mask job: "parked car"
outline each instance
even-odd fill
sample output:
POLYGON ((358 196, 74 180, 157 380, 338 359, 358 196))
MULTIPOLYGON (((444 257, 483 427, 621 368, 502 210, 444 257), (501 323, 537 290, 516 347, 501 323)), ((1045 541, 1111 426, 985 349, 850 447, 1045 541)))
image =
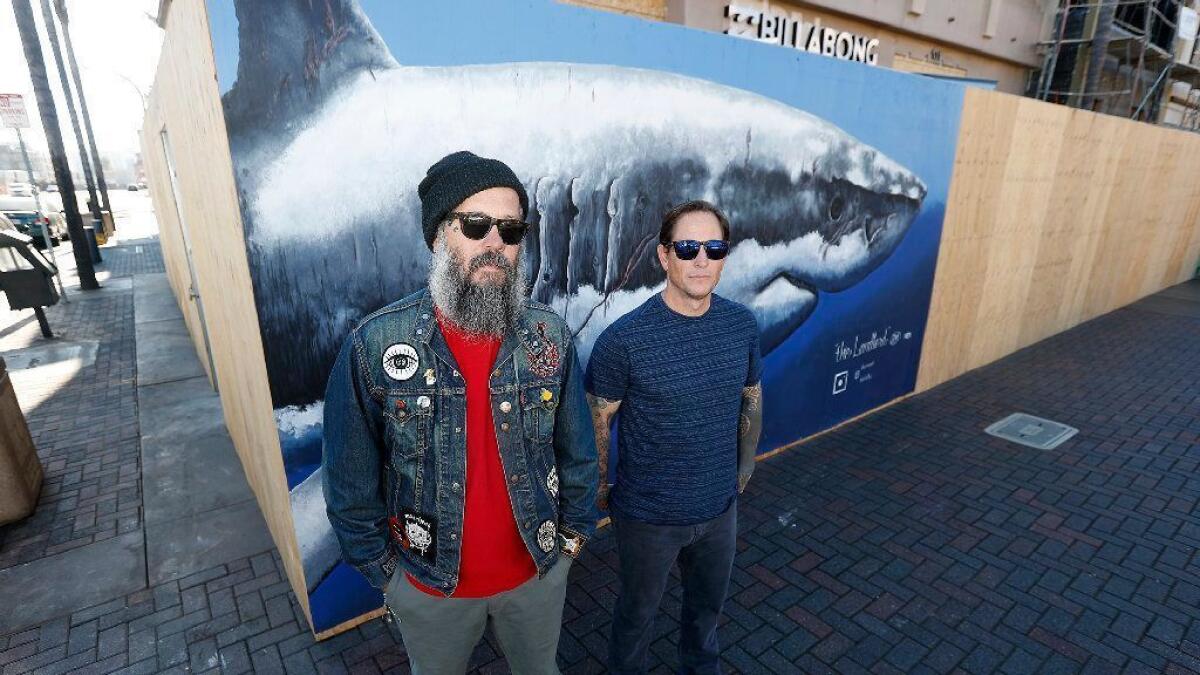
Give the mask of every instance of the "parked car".
POLYGON ((65 217, 61 212, 55 211, 42 212, 33 197, 23 197, 5 196, 0 198, 0 214, 4 215, 16 228, 21 233, 33 237, 39 247, 43 246, 40 235, 40 229, 37 225, 44 222, 49 226, 49 232, 52 239, 61 241, 67 239, 67 230, 65 217))
POLYGON ((51 193, 55 193, 59 192, 57 184, 51 183, 46 185, 42 192, 51 193))
POLYGON ((39 194, 38 202, 41 206, 41 210, 45 212, 54 212, 63 213, 64 209, 62 201, 63 197, 62 192, 43 192, 39 194))
POLYGON ((137 184, 133 183, 129 183, 127 186, 127 190, 130 191, 137 191, 139 190, 139 186, 137 184))

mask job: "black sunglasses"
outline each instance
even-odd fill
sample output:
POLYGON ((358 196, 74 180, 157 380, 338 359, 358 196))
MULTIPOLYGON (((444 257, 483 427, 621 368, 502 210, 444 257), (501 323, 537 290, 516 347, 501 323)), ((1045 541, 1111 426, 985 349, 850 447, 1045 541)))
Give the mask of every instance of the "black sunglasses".
POLYGON ((689 261, 697 257, 702 247, 705 251, 708 260, 721 260, 728 254, 730 246, 729 240, 709 240, 702 242, 695 240, 679 240, 671 243, 675 254, 680 260, 689 261))
POLYGON ((450 212, 447 217, 459 220, 461 232, 468 238, 474 240, 481 240, 485 238, 494 224, 504 244, 509 245, 516 245, 520 243, 529 227, 529 223, 515 219, 500 219, 476 212, 450 212))

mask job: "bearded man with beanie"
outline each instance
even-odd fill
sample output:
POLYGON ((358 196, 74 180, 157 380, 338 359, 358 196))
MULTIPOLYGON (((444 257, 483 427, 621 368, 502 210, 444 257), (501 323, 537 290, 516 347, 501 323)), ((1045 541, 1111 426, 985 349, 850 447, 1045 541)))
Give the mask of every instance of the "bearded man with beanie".
POLYGON ((419 186, 424 237, 433 254, 427 288, 364 317, 347 338, 329 376, 324 409, 324 490, 328 514, 345 559, 385 594, 385 604, 397 623, 414 673, 463 673, 489 621, 513 673, 557 673, 556 656, 569 565, 595 530, 597 477, 596 448, 580 368, 568 326, 551 308, 528 299, 520 245, 527 228, 528 197, 522 183, 505 163, 460 150, 434 163, 419 186))

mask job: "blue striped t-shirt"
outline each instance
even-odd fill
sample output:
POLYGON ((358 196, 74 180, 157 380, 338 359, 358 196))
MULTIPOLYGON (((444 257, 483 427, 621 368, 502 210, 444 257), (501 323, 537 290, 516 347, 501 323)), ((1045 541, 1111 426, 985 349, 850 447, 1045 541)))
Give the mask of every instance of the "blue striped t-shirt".
POLYGON ((761 368, 758 326, 747 308, 714 294, 709 310, 700 317, 687 317, 670 309, 658 293, 608 327, 594 344, 587 370, 587 390, 595 396, 622 402, 618 412, 618 459, 609 508, 615 516, 654 524, 675 525, 694 524, 717 517, 729 507, 736 495, 739 420, 743 388, 759 383, 761 368))

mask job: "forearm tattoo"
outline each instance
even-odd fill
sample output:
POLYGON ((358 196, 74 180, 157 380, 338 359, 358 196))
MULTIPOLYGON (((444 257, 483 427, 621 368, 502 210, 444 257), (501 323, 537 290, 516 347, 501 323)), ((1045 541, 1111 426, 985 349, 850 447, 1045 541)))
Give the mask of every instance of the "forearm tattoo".
POLYGON ((587 399, 591 411, 596 443, 600 485, 604 485, 607 480, 611 421, 621 404, 621 400, 612 400, 588 394, 587 399))
POLYGON ((761 401, 762 395, 761 384, 743 388, 742 405, 739 424, 739 438, 744 438, 753 431, 756 425, 761 423, 761 401))
POLYGON ((743 388, 742 404, 739 425, 739 466, 752 466, 762 428, 762 393, 761 384, 743 388))
POLYGON ((750 387, 743 388, 743 408, 751 411, 756 412, 761 410, 762 391, 761 383, 750 387))

